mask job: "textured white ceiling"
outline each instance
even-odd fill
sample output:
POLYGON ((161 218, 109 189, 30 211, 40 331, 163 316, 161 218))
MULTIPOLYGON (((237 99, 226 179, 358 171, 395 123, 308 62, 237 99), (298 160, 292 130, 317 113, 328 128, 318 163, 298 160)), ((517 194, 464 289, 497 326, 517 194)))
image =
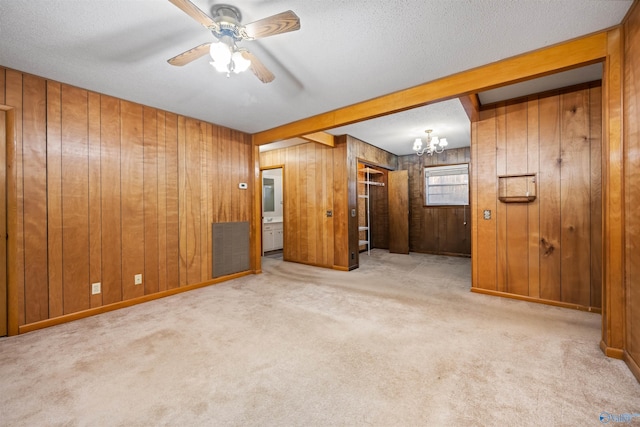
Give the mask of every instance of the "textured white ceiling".
MULTIPOLYGON (((183 67, 171 67, 165 60, 183 51, 211 39, 210 33, 167 0, 2 0, 0 4, 0 65, 252 133, 420 84, 440 77, 607 28, 620 23, 633 0, 384 0, 224 0, 240 8, 245 23, 291 9, 300 17, 302 30, 242 44, 259 57, 277 76, 273 83, 263 84, 250 73, 226 77, 215 72, 204 57, 183 67)), ((192 1, 207 13, 212 2, 205 0, 192 1)), ((418 130, 432 125, 427 120, 415 124, 418 130)))
POLYGON ((449 149, 470 146, 470 121, 459 100, 454 99, 410 110, 401 113, 385 116, 327 131, 333 135, 348 134, 377 146, 397 155, 412 154, 413 141, 417 138, 427 139, 425 130, 429 129, 433 130, 432 135, 446 138, 449 149))

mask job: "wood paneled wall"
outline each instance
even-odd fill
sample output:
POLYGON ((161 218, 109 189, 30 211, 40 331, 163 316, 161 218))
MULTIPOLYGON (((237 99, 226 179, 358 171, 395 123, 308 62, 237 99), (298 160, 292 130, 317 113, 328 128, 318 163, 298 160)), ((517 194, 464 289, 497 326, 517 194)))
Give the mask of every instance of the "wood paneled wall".
POLYGON ((424 182, 424 176, 423 171, 425 166, 448 165, 453 164, 470 163, 470 147, 456 149, 450 149, 441 154, 430 156, 424 156, 408 155, 399 157, 399 169, 408 170, 409 178, 410 206, 410 225, 409 229, 410 251, 422 253, 432 253, 471 256, 471 225, 470 206, 462 207, 425 207, 424 182))
POLYGON ((4 68, 0 68, 0 102, 16 109, 17 234, 17 275, 19 326, 211 280, 211 222, 251 221, 252 190, 238 190, 238 182, 251 182, 251 139, 247 134, 4 68), (91 285, 101 281, 103 293, 91 295, 91 285), (143 285, 134 285, 134 274, 143 274, 143 285))
POLYGON ((327 211, 334 211, 334 149, 317 143, 306 143, 296 146, 263 152, 260 155, 260 167, 265 168, 276 166, 283 166, 284 230, 284 245, 283 256, 285 260, 326 267, 334 267, 334 238, 341 239, 341 237, 334 234, 334 222, 340 218, 335 215, 327 217, 327 211))
POLYGON ((626 290, 626 349, 625 360, 640 382, 640 208, 640 125, 640 2, 636 2, 628 16, 624 26, 625 31, 624 74, 624 112, 625 170, 624 186, 626 191, 625 198, 625 262, 626 270, 625 274, 626 290))
POLYGON ((487 290, 558 302, 586 308, 600 308, 602 279, 602 200, 601 191, 602 105, 600 84, 593 85, 501 104, 482 110, 478 122, 472 124, 472 218, 474 222, 473 273, 473 290, 487 290), (537 197, 532 203, 501 203, 497 197, 497 177, 503 175, 536 173, 537 197), (484 210, 491 210, 491 219, 483 219, 484 210))

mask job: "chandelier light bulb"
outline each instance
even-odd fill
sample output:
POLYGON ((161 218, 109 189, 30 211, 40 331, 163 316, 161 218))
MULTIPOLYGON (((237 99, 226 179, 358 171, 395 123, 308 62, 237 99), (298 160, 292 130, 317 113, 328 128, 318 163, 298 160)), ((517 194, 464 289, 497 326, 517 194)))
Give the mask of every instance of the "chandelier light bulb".
POLYGON ((426 147, 422 149, 423 142, 420 138, 416 138, 414 141, 413 149, 418 156, 422 156, 426 152, 430 156, 434 154, 434 153, 438 154, 443 152, 448 144, 446 138, 440 138, 437 136, 432 135, 433 130, 429 129, 425 131, 427 134, 426 143, 426 147))

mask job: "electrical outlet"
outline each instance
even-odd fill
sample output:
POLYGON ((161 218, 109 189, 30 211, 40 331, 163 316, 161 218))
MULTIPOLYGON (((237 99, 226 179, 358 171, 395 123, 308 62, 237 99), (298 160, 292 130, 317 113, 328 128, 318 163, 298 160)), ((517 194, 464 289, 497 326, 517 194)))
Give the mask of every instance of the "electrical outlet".
POLYGON ((101 292, 101 283, 99 282, 95 283, 92 283, 91 286, 91 294, 93 295, 100 294, 101 292))
POLYGON ((136 274, 134 277, 134 283, 135 285, 139 285, 142 284, 142 274, 136 274))

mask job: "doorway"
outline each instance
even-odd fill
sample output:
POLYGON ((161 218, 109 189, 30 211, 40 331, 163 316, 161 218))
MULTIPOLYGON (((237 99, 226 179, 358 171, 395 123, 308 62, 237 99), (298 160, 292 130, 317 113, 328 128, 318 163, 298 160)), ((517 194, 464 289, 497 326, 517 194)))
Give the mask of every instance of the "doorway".
POLYGON ((277 167, 262 170, 262 255, 270 256, 278 258, 282 258, 285 243, 284 234, 284 204, 283 167, 277 167))

